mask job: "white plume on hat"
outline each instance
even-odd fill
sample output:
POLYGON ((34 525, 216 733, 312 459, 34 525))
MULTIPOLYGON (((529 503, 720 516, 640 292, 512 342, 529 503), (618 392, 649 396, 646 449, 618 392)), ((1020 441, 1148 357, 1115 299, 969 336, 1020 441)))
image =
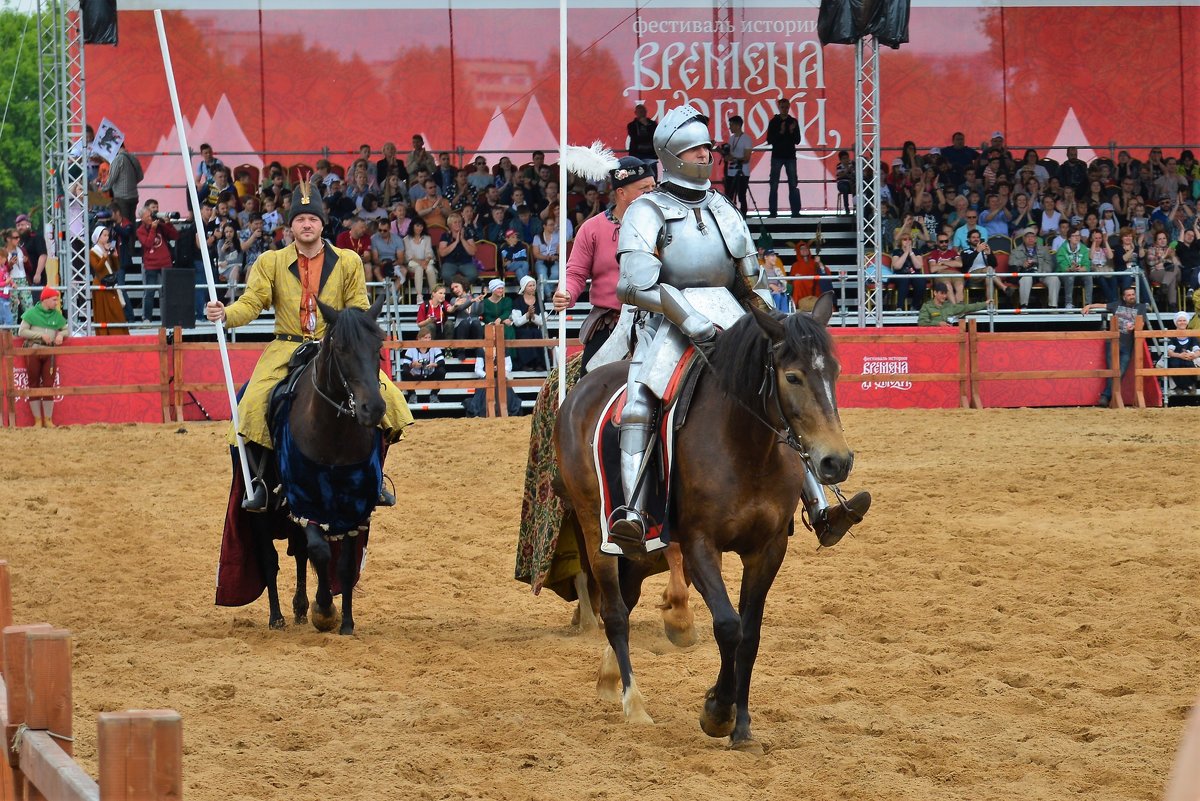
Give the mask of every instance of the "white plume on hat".
POLYGON ((566 169, 571 173, 582 177, 592 182, 604 181, 608 176, 610 171, 616 169, 620 163, 612 151, 605 146, 602 141, 596 140, 590 147, 571 145, 567 147, 563 159, 566 169))

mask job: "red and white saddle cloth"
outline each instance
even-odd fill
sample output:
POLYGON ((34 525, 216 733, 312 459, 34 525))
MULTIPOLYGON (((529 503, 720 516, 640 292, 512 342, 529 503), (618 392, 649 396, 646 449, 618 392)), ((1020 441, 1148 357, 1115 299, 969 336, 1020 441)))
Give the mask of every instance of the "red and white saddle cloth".
MULTIPOLYGON (((670 488, 674 456, 676 423, 686 411, 686 403, 677 403, 691 383, 687 378, 695 356, 694 349, 689 348, 675 370, 662 403, 654 441, 646 458, 650 460, 645 469, 646 502, 643 511, 648 523, 645 546, 648 553, 665 547, 670 543, 670 488)), ((601 536, 601 551, 613 555, 622 555, 622 549, 610 540, 609 522, 614 512, 626 503, 621 477, 619 432, 621 415, 626 397, 626 389, 623 385, 607 401, 600 416, 591 441, 594 466, 598 477, 601 501, 599 512, 601 536)))

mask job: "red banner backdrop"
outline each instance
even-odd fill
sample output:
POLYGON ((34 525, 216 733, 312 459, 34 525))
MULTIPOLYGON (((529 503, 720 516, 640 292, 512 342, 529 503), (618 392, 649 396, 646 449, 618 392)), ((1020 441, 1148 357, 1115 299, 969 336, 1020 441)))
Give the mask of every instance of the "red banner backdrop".
POLYGON ((864 329, 846 328, 832 328, 842 373, 873 375, 875 379, 859 382, 840 382, 837 387, 838 405, 844 408, 958 408, 960 404, 960 386, 958 381, 914 382, 906 380, 906 374, 952 374, 960 371, 960 346, 955 339, 959 334, 958 328, 890 327, 879 332, 886 337, 908 334, 931 336, 943 335, 947 342, 891 343, 853 343, 837 342, 838 336, 861 335, 864 329))
MULTIPOLYGON (((192 391, 187 390, 188 385, 205 384, 224 384, 225 378, 218 351, 214 349, 192 350, 185 348, 180 351, 181 361, 177 358, 176 387, 183 394, 178 400, 182 407, 185 420, 229 420, 231 415, 227 389, 192 391), (181 369, 183 382, 179 382, 181 369)), ((265 345, 255 344, 249 348, 231 347, 229 351, 231 370, 235 386, 240 388, 250 377, 265 345)))
MULTIPOLYGON (((194 148, 208 140, 220 155, 252 150, 288 164, 316 159, 284 152, 334 150, 344 165, 358 145, 394 141, 406 152, 412 134, 421 133, 432 150, 489 150, 492 164, 504 152, 523 162, 531 149, 557 148, 558 90, 557 15, 546 8, 450 8, 441 2, 405 9, 319 8, 297 0, 297 9, 233 10, 185 0, 165 15, 181 100, 194 148)), ((910 44, 881 53, 882 134, 887 148, 911 138, 922 147, 948 144, 951 132, 961 130, 976 145, 998 130, 1017 146, 1079 145, 1084 159, 1114 142, 1176 144, 1200 140, 1199 72, 1187 68, 1200 44, 1200 9, 1187 3, 1135 7, 1109 3, 1010 7, 982 1, 912 8, 910 44)), ((577 8, 570 9, 570 138, 575 144, 600 139, 619 150, 636 101, 646 102, 654 118, 666 107, 689 101, 712 115, 717 138, 727 136, 726 117, 737 112, 760 145, 777 97, 789 97, 811 152, 801 162, 801 177, 824 178, 836 151, 854 144, 853 48, 844 46, 819 47, 815 7, 732 7, 721 16, 711 6, 577 8)), ((171 150, 173 123, 151 12, 125 9, 120 15, 120 46, 87 48, 87 107, 94 123, 107 116, 125 132, 131 151, 171 150)), ((179 162, 160 156, 147 164, 147 184, 180 184, 179 162)), ((226 155, 227 165, 263 163, 259 155, 226 155)), ((154 189, 174 207, 183 195, 154 189)), ((757 163, 753 175, 765 174, 766 163, 757 163)), ((151 7, 133 0, 122 7, 151 7)))

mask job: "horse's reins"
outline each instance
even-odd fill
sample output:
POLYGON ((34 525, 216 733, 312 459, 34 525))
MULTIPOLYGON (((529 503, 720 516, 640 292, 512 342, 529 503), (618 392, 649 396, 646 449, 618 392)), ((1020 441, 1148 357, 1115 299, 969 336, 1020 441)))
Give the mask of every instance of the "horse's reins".
POLYGON ((347 400, 344 404, 336 401, 327 395, 318 385, 316 375, 317 371, 316 367, 318 359, 312 360, 311 380, 315 393, 335 409, 339 417, 343 415, 354 417, 356 410, 356 400, 354 394, 345 378, 335 354, 331 346, 329 353, 329 359, 332 363, 338 378, 347 396, 347 400))

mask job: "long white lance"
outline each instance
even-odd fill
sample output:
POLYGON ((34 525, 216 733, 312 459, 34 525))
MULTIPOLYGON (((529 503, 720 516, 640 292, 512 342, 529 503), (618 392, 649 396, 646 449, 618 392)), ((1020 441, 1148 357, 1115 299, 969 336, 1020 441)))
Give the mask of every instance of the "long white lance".
MULTIPOLYGON (((560 146, 559 161, 559 206, 558 225, 559 235, 558 258, 559 271, 558 290, 565 293, 567 285, 567 274, 566 267, 568 212, 567 200, 568 191, 566 159, 568 137, 567 24, 567 0, 559 0, 559 21, 560 25, 559 46, 559 90, 560 94, 559 133, 560 146)), ((566 323, 567 309, 559 313, 557 357, 558 373, 558 401, 560 406, 565 397, 566 387, 566 323)))
MULTIPOLYGON (((217 300, 213 271, 207 246, 203 242, 203 223, 200 217, 200 205, 192 171, 189 149, 161 10, 155 9, 154 16, 174 115, 185 179, 189 194, 198 236, 201 240, 200 245, 210 302, 217 300)), ((236 395, 226 343, 226 334, 222 322, 215 323, 220 356, 222 364, 235 432, 240 429, 238 415, 236 395)), ((250 474, 243 437, 239 432, 236 437, 246 494, 248 498, 252 490, 252 478, 250 474)))

